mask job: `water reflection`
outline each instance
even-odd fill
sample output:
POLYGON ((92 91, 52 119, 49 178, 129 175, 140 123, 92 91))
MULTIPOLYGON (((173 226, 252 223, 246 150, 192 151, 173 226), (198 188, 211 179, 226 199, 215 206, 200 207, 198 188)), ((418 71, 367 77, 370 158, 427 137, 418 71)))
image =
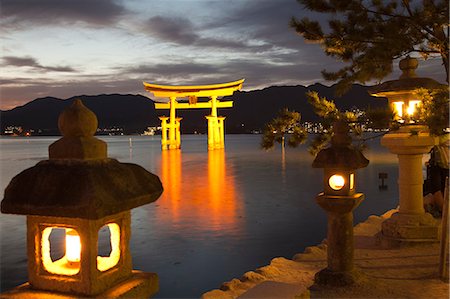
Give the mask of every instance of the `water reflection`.
MULTIPOLYGON (((206 151, 206 135, 185 135, 183 141, 183 151, 160 151, 160 136, 132 136, 132 151, 129 145, 129 136, 101 136, 108 144, 109 156, 124 162, 137 163, 160 177, 165 187, 162 197, 155 202, 132 210, 132 234, 130 245, 135 268, 149 272, 156 272, 160 277, 160 291, 157 298, 197 298, 206 291, 219 287, 222 283, 268 263, 271 259, 278 256, 291 257, 305 248, 319 243, 326 235, 326 215, 314 201, 315 196, 323 189, 322 170, 310 168, 313 158, 308 152, 305 144, 295 148, 286 148, 285 156, 278 150, 266 152, 259 149, 260 135, 227 135, 226 151, 206 151)), ((366 199, 355 212, 355 223, 366 219, 370 215, 383 213, 398 204, 398 189, 396 183, 398 176, 398 162, 395 156, 379 145, 379 140, 372 140, 366 155, 370 161, 369 167, 357 170, 357 191, 365 193, 366 199), (387 190, 379 191, 379 172, 388 173, 387 190)), ((0 290, 5 290, 27 282, 26 221, 25 216, 1 215, 0 220, 0 290)), ((3 189, 16 174, 48 157, 48 147, 58 137, 21 139, 0 137, 1 161, 0 183, 3 189)))
POLYGON ((287 185, 286 184, 286 155, 285 148, 286 147, 282 146, 281 157, 281 173, 283 186, 287 185))
POLYGON ((208 151, 207 163, 194 163, 189 153, 182 154, 181 150, 170 150, 162 152, 161 161, 161 174, 160 178, 164 187, 164 192, 159 202, 166 218, 181 226, 190 226, 200 230, 217 231, 234 231, 238 225, 237 222, 241 213, 240 195, 236 188, 235 177, 233 171, 232 162, 227 165, 224 149, 208 151), (186 173, 183 172, 183 165, 186 165, 186 173))
POLYGON ((130 136, 129 141, 129 156, 130 162, 133 158, 133 148, 132 139, 130 136))
POLYGON ((181 200, 181 194, 182 190, 181 187, 182 175, 181 150, 176 149, 174 150, 168 150, 162 151, 161 155, 161 174, 160 178, 163 184, 164 190, 163 194, 159 200, 159 203, 163 205, 163 207, 168 209, 171 213, 171 218, 175 221, 179 221, 179 211, 180 209, 179 204, 181 200))

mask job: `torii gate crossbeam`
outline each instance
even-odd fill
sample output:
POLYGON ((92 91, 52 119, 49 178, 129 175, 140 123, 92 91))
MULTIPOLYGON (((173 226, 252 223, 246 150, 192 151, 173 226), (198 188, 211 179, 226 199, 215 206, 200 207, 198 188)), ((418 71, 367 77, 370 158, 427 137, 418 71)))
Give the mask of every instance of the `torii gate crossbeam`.
POLYGON ((162 135, 161 142, 162 150, 171 149, 178 149, 181 147, 180 131, 180 124, 181 118, 176 118, 176 109, 207 108, 211 108, 211 114, 205 117, 208 121, 208 149, 210 150, 224 147, 224 121, 225 117, 217 115, 217 108, 228 108, 233 106, 233 102, 229 101, 221 102, 216 98, 231 95, 237 90, 241 89, 245 79, 220 84, 189 86, 180 86, 160 85, 143 82, 145 89, 150 92, 156 97, 166 97, 171 100, 167 103, 155 103, 155 109, 170 109, 169 117, 164 116, 160 117, 162 130, 162 135), (209 97, 211 101, 205 102, 197 102, 197 97, 209 97), (177 98, 185 98, 189 98, 189 103, 181 103, 177 102, 177 98))

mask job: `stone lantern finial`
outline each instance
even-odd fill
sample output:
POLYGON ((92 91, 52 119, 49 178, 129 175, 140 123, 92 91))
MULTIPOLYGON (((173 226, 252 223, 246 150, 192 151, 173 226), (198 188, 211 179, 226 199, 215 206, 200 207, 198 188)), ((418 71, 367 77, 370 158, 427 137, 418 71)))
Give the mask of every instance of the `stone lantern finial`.
POLYGON ((315 168, 327 168, 350 169, 359 169, 367 166, 369 162, 360 151, 351 147, 352 138, 349 134, 349 127, 346 121, 340 120, 333 123, 333 132, 334 134, 331 140, 331 146, 325 149, 322 149, 317 155, 313 162, 312 167, 315 168))
POLYGON ((84 105, 80 99, 76 99, 73 103, 69 108, 64 110, 60 115, 58 119, 58 127, 63 136, 68 137, 89 137, 94 135, 98 126, 98 123, 96 115, 84 105))
POLYGON ((417 69, 418 65, 419 64, 417 59, 416 58, 412 58, 408 55, 407 57, 401 60, 400 59, 399 66, 400 70, 402 70, 402 75, 401 73, 400 79, 413 78, 417 77, 416 76, 415 70, 417 69))
POLYGON ((331 142, 332 146, 341 147, 349 147, 351 144, 352 140, 348 133, 349 133, 349 127, 346 121, 342 120, 340 120, 333 123, 333 130, 334 134, 331 140, 331 142))
POLYGON ((63 136, 63 137, 49 146, 49 156, 50 160, 59 159, 76 159, 80 160, 105 159, 107 158, 107 144, 104 142, 94 137, 98 124, 96 115, 84 105, 80 99, 76 99, 71 106, 65 109, 60 115, 58 121, 58 127, 63 136))

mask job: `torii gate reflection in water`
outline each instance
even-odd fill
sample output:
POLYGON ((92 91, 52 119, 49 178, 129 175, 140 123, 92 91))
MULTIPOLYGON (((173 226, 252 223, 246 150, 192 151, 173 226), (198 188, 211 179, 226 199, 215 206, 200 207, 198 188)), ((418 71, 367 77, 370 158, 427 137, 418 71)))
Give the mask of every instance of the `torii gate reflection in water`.
POLYGON ((224 148, 224 121, 225 117, 217 115, 217 108, 228 108, 233 106, 233 101, 226 101, 222 102, 218 100, 218 97, 228 96, 241 89, 245 78, 237 81, 226 83, 209 85, 187 86, 178 86, 160 85, 143 82, 145 89, 150 92, 156 97, 165 97, 171 100, 167 103, 155 103, 155 109, 170 109, 169 117, 164 116, 160 117, 162 130, 161 144, 162 150, 171 149, 178 149, 181 147, 180 131, 180 124, 181 118, 176 117, 176 109, 207 108, 211 108, 211 114, 205 117, 208 121, 208 150, 224 148), (197 102, 198 97, 207 97, 211 99, 207 102, 197 102), (179 103, 176 98, 189 98, 189 103, 179 103))

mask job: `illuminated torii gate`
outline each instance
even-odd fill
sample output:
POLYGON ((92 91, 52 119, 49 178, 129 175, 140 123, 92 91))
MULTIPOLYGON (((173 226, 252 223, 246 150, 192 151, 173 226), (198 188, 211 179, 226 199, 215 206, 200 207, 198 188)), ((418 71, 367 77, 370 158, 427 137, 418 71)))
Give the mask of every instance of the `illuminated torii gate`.
POLYGON ((176 109, 207 108, 211 108, 211 114, 205 117, 208 121, 208 149, 224 148, 224 121, 225 117, 217 115, 217 108, 228 108, 233 106, 233 101, 227 101, 221 102, 216 98, 231 95, 237 90, 241 89, 245 79, 241 79, 233 82, 209 85, 187 86, 180 86, 160 85, 143 82, 145 89, 150 92, 156 97, 165 97, 171 100, 167 103, 155 103, 155 109, 170 109, 169 117, 164 116, 160 117, 162 130, 161 146, 163 150, 170 149, 177 149, 181 147, 180 130, 180 124, 181 118, 176 117, 176 109), (205 102, 197 102, 197 97, 209 97, 211 101, 205 102), (177 98, 185 98, 189 98, 189 103, 181 103, 177 102, 177 98))

